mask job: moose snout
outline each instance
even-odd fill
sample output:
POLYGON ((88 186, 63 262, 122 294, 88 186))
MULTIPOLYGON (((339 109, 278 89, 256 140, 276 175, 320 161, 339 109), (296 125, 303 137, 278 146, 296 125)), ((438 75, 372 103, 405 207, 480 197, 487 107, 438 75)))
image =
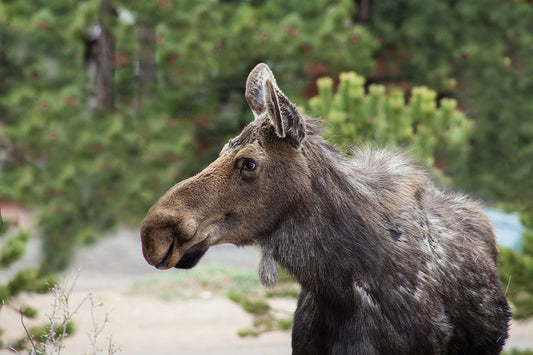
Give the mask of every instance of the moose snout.
POLYGON ((180 261, 191 247, 200 242, 202 238, 195 237, 198 228, 198 224, 195 218, 188 218, 174 209, 162 208, 156 204, 148 213, 141 224, 141 238, 143 255, 147 262, 159 269, 168 269, 177 266, 180 261))
MULTIPOLYGON (((173 228, 169 227, 154 227, 144 224, 141 228, 141 237, 143 256, 149 264, 160 268, 167 269, 173 266, 171 263, 172 255, 176 253, 176 241, 174 235, 173 228)), ((174 264, 177 263, 177 259, 174 264)))
POLYGON ((149 264, 161 269, 167 269, 176 265, 180 258, 179 245, 181 241, 180 223, 180 219, 176 214, 166 209, 155 207, 150 210, 144 219, 141 226, 141 237, 143 256, 149 264))

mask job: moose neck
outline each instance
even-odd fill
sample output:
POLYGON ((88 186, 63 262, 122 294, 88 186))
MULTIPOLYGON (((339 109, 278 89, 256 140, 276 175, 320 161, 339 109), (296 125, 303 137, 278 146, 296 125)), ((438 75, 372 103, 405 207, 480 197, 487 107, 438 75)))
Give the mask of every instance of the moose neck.
POLYGON ((264 252, 270 253, 277 262, 291 273, 304 288, 317 294, 327 293, 328 297, 346 297, 348 289, 356 282, 372 283, 381 267, 385 253, 375 236, 388 231, 381 221, 389 219, 380 212, 380 205, 384 201, 371 201, 377 194, 368 177, 354 174, 352 163, 335 149, 318 136, 313 136, 301 148, 312 170, 312 197, 308 203, 302 203, 292 215, 281 221, 275 231, 261 242, 264 252))

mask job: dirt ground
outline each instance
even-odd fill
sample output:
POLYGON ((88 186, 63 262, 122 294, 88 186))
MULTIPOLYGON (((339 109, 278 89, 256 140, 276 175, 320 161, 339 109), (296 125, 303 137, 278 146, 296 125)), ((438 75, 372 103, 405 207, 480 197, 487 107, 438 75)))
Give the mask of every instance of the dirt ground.
MULTIPOLYGON (((205 292, 195 299, 176 299, 166 300, 144 293, 131 292, 132 285, 140 280, 159 276, 163 273, 188 272, 175 270, 158 271, 146 264, 142 256, 138 232, 122 229, 92 246, 84 248, 77 254, 73 267, 64 274, 64 283, 68 289, 74 282, 74 288, 69 298, 70 312, 74 311, 78 304, 83 303, 73 318, 76 326, 76 332, 65 340, 62 354, 76 354, 93 353, 94 346, 91 342, 95 333, 95 325, 99 329, 105 324, 103 331, 96 337, 98 353, 107 353, 110 344, 124 354, 180 354, 189 355, 212 354, 266 354, 290 354, 290 331, 275 331, 255 337, 240 338, 236 331, 250 326, 254 320, 242 308, 228 299, 205 292), (90 301, 88 294, 92 296, 93 306, 90 301)), ((258 267, 259 251, 253 247, 238 248, 228 245, 212 248, 200 263, 221 263, 254 269, 258 267)), ((533 319, 513 323, 507 348, 533 348, 533 319)), ((39 319, 25 322, 27 327, 43 324, 47 314, 51 313, 54 298, 50 295, 22 295, 19 301, 38 309, 41 315, 39 319)), ((0 327, 5 329, 4 340, 16 339, 25 333, 19 315, 15 311, 4 308, 0 313, 0 327)), ((11 269, 0 274, 0 282, 6 281, 18 268, 39 264, 39 241, 32 240, 24 257, 11 269)), ((280 301, 273 306, 291 312, 295 309, 295 301, 280 301)), ((0 355, 11 354, 8 350, 0 351, 0 355)))
MULTIPOLYGON (((103 331, 96 337, 98 353, 107 353, 110 343, 123 354, 180 354, 189 355, 212 354, 290 354, 290 331, 274 331, 255 337, 238 337, 237 332, 252 325, 253 318, 238 305, 226 298, 203 291, 197 299, 173 299, 167 300, 144 293, 132 293, 132 286, 136 281, 159 277, 164 273, 187 272, 178 270, 158 271, 148 265, 143 259, 137 231, 122 230, 97 244, 83 249, 76 255, 74 266, 63 275, 63 287, 68 290, 74 284, 69 300, 69 306, 71 313, 81 304, 73 318, 76 329, 73 335, 66 338, 61 354, 76 354, 93 353, 94 326, 101 328, 104 324, 103 331), (87 295, 92 295, 93 305, 87 295)), ((260 253, 254 248, 238 248, 228 245, 212 248, 203 259, 202 263, 220 263, 256 269, 260 253)), ((26 328, 44 324, 53 309, 54 297, 49 294, 42 295, 24 294, 18 299, 18 303, 29 305, 39 310, 40 318, 33 320, 25 320, 26 328)), ((0 327, 5 329, 3 339, 9 341, 24 336, 24 330, 18 312, 5 307, 0 313, 0 327)), ((4 281, 19 268, 38 264, 39 242, 32 241, 23 259, 7 272, 0 275, 0 282, 4 281)), ((292 313, 295 308, 295 301, 279 300, 272 306, 292 313)), ((14 354, 8 350, 0 350, 0 354, 14 354)))

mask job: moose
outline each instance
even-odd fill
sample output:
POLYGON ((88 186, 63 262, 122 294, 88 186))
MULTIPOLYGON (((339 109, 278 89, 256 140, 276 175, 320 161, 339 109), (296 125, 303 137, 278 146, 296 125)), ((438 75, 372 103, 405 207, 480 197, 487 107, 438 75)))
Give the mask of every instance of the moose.
POLYGON ((355 147, 351 156, 342 153, 320 135, 325 123, 301 114, 298 109, 280 90, 270 69, 266 64, 258 64, 247 77, 245 97, 256 119, 224 146, 217 159, 196 175, 171 187, 149 210, 141 225, 142 251, 147 262, 158 269, 193 268, 210 246, 229 242, 237 246, 260 245, 261 252, 258 274, 262 284, 270 288, 278 282, 278 265, 290 273, 301 286, 292 331, 292 354, 500 354, 508 335, 510 309, 504 294, 496 266, 498 251, 491 223, 483 213, 480 204, 462 195, 445 193, 435 186, 426 172, 404 153, 390 149, 355 147))

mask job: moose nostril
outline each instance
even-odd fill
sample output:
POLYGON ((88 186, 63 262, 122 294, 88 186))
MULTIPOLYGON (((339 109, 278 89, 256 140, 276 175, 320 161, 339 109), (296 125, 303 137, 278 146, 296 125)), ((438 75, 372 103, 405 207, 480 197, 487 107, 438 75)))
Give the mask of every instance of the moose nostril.
POLYGON ((168 250, 167 253, 155 267, 160 270, 168 269, 169 268, 173 266, 174 265, 169 265, 169 261, 171 258, 174 251, 175 242, 173 241, 168 250))
POLYGON ((176 242, 179 244, 184 242, 191 238, 193 237, 186 237, 183 232, 182 234, 178 228, 172 228, 170 234, 174 242, 176 242))

